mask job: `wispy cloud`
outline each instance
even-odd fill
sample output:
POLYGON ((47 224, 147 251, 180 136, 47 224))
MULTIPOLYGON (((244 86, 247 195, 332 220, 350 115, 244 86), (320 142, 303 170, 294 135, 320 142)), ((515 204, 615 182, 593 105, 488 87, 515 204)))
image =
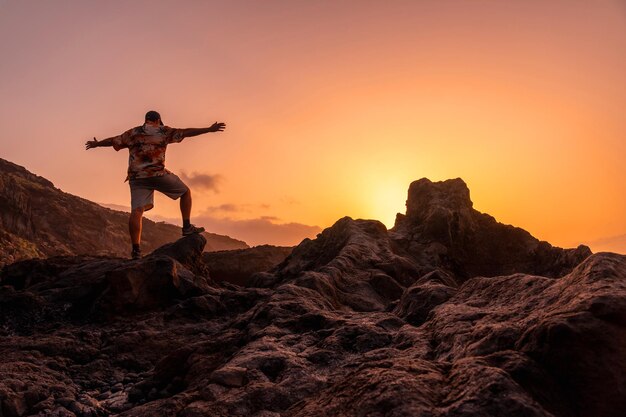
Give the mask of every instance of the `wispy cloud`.
POLYGON ((223 178, 220 174, 212 175, 194 172, 192 172, 189 176, 185 171, 181 171, 180 176, 183 181, 191 188, 198 188, 212 191, 216 193, 219 193, 218 185, 222 182, 223 178))
POLYGON ((261 216, 260 219, 262 220, 266 220, 271 222, 275 222, 281 220, 277 217, 275 216, 261 216))
MULTIPOLYGON (((280 223, 280 218, 269 215, 261 216, 256 218, 240 220, 216 217, 223 213, 238 213, 253 208, 269 208, 268 204, 247 204, 237 205, 229 203, 207 207, 200 215, 191 217, 194 224, 203 226, 210 232, 225 235, 242 240, 252 246, 267 244, 282 246, 294 246, 298 244, 305 238, 314 238, 322 229, 317 226, 294 222, 286 223, 280 223)), ((161 216, 148 212, 147 217, 155 221, 163 221, 174 224, 180 224, 180 218, 173 218, 161 216)), ((102 206, 116 210, 130 212, 130 207, 112 204, 98 203, 102 206)))
POLYGON ((215 213, 231 213, 254 212, 258 212, 259 209, 266 210, 270 208, 270 205, 266 204, 239 204, 226 203, 218 205, 212 206, 207 206, 201 213, 201 215, 211 215, 215 213))
POLYGON ((617 253, 626 254, 626 234, 621 234, 623 235, 618 235, 606 237, 586 242, 586 243, 594 252, 605 251, 613 252, 617 253))
POLYGON ((300 201, 290 196, 283 196, 279 201, 284 204, 289 206, 298 205, 300 204, 300 201))
MULTIPOLYGON (((239 220, 227 218, 218 218, 208 214, 203 214, 199 216, 192 216, 192 222, 197 225, 203 226, 210 232, 225 235, 245 241, 249 245, 254 246, 264 244, 269 244, 281 246, 293 246, 298 244, 305 238, 313 238, 323 230, 319 227, 295 222, 285 223, 277 223, 278 218, 271 216, 265 216, 257 218, 239 220)), ((152 219, 158 221, 165 221, 176 224, 180 224, 180 220, 175 218, 166 218, 158 216, 151 216, 152 219)))
POLYGON ((240 210, 238 206, 234 204, 226 203, 227 204, 223 204, 215 206, 210 206, 206 207, 204 211, 205 213, 222 212, 236 212, 240 210))
POLYGON ((239 220, 229 219, 219 219, 212 217, 203 216, 193 219, 194 222, 203 226, 214 233, 225 234, 235 238, 244 240, 248 244, 253 246, 263 244, 269 244, 287 246, 297 245, 305 238, 310 238, 314 237, 321 231, 320 227, 303 224, 295 222, 287 223, 276 223, 266 216, 259 218, 239 220))

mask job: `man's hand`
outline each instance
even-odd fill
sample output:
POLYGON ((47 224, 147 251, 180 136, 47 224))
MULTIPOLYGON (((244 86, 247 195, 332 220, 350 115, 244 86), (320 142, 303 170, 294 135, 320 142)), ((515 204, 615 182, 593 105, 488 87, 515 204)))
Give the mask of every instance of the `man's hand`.
POLYGON ((113 139, 116 139, 114 138, 109 138, 99 141, 94 137, 95 138, 91 141, 87 141, 85 144, 86 150, 97 147, 106 147, 113 146, 113 139))
POLYGON ((219 122, 221 123, 216 122, 209 128, 210 130, 208 131, 212 132, 223 131, 225 128, 225 123, 219 122))
POLYGON ((87 151, 88 150, 92 148, 98 147, 98 142, 94 136, 94 138, 92 141, 88 141, 85 143, 85 147, 87 151))

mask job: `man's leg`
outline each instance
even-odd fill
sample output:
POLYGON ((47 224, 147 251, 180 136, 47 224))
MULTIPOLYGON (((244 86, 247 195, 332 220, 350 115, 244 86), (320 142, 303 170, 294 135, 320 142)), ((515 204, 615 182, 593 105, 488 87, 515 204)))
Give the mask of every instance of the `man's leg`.
POLYGON ((144 211, 144 207, 132 209, 129 220, 129 231, 133 248, 138 247, 140 243, 142 227, 142 216, 144 211))
POLYGON ((183 194, 180 198, 180 207, 183 223, 184 225, 188 225, 190 220, 190 215, 192 206, 192 202, 191 191, 187 189, 187 192, 183 194))
POLYGON ((201 233, 206 230, 202 227, 196 227, 190 223, 190 215, 191 211, 192 203, 191 191, 188 189, 180 198, 180 208, 182 217, 183 225, 183 236, 185 236, 196 233, 201 233))
POLYGON ((195 226, 190 223, 190 219, 192 204, 192 198, 190 189, 174 174, 168 173, 160 177, 155 177, 152 181, 154 184, 154 189, 161 192, 169 197, 173 199, 180 199, 180 209, 183 223, 182 232, 183 236, 203 232, 204 228, 195 226))
POLYGON ((131 212, 129 220, 129 230, 132 246, 132 250, 131 255, 133 259, 137 259, 141 257, 140 245, 142 228, 142 217, 144 212, 153 208, 154 202, 154 192, 148 178, 142 179, 131 179, 129 183, 131 195, 131 212))

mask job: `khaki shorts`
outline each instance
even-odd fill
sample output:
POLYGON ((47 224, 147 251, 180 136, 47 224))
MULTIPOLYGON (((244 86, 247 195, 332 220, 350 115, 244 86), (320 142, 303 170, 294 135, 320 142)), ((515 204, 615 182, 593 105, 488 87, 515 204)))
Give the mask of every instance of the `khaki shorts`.
POLYGON ((131 207, 133 210, 137 208, 144 208, 145 211, 152 209, 154 205, 154 190, 158 191, 166 195, 172 199, 177 199, 187 192, 189 189, 175 174, 169 173, 164 174, 166 175, 144 178, 133 179, 129 180, 131 196, 131 207))

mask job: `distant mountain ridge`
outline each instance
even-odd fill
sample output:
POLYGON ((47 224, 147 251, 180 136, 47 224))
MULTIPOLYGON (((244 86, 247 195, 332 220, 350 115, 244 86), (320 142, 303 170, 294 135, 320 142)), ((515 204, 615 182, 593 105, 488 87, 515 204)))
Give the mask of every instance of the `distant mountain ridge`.
MULTIPOLYGON (((66 193, 55 187, 53 183, 43 177, 33 174, 23 167, 0 158, 0 266, 23 259, 59 255, 78 255, 83 254, 127 257, 129 252, 128 223, 128 213, 109 209, 88 200, 66 193)), ((164 244, 180 238, 180 228, 174 225, 143 219, 142 248, 145 252, 149 252, 164 244)), ((210 251, 249 248, 245 242, 228 237, 211 233, 205 233, 208 242, 205 250, 210 251)))

